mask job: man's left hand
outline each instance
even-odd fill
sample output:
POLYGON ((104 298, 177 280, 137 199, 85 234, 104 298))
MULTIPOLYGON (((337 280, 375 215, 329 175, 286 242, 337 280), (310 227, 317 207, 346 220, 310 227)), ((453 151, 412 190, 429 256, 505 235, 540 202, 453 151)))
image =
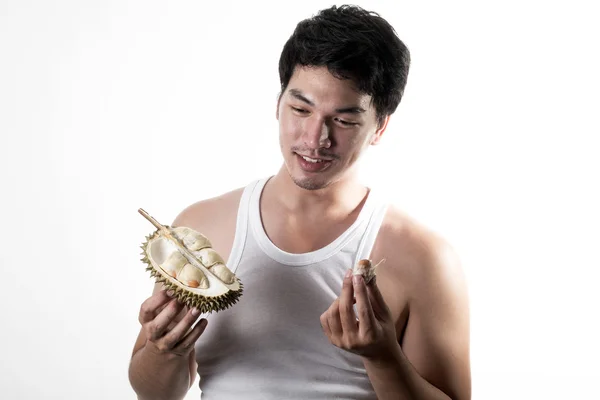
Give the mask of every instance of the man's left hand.
POLYGON ((323 329, 332 344, 340 348, 370 359, 384 358, 389 355, 394 347, 398 346, 394 322, 390 312, 377 286, 375 277, 367 286, 361 275, 352 276, 352 272, 350 269, 343 280, 342 293, 320 317, 320 321, 323 329), (353 308, 354 301, 356 305, 356 315, 353 308))

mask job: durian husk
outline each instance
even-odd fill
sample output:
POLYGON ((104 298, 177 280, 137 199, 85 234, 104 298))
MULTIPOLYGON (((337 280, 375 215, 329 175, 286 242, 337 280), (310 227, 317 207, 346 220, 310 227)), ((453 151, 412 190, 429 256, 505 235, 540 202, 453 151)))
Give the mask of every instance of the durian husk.
POLYGON ((243 286, 238 277, 228 269, 223 260, 214 250, 208 240, 201 234, 187 227, 174 227, 159 224, 140 209, 140 212, 158 228, 150 235, 146 236, 145 240, 141 246, 142 250, 142 261, 147 265, 146 269, 157 283, 162 283, 166 290, 172 291, 174 297, 189 308, 197 308, 202 313, 209 313, 222 311, 237 303, 243 292, 243 286), (207 278, 199 285, 190 286, 170 275, 161 266, 174 251, 180 252, 187 260, 187 264, 184 268, 188 273, 190 268, 198 269, 202 273, 192 272, 207 278), (201 247, 190 250, 180 238, 184 231, 192 233, 202 238, 201 247), (217 268, 217 274, 213 273, 212 268, 217 268), (222 280, 218 275, 224 276, 226 281, 222 280), (221 273, 227 271, 226 275, 221 273))

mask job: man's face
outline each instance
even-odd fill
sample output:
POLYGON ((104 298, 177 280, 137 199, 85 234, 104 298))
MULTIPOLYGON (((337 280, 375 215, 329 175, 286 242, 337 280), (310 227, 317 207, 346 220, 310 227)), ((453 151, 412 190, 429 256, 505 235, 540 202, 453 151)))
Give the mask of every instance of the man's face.
POLYGON ((385 129, 387 119, 380 129, 377 123, 375 109, 370 105, 371 96, 359 93, 351 80, 340 80, 331 75, 326 67, 310 68, 297 67, 289 83, 278 104, 277 115, 280 131, 280 145, 286 167, 291 178, 298 186, 310 190, 321 189, 341 179, 352 169, 362 152, 371 144, 376 144, 385 129))

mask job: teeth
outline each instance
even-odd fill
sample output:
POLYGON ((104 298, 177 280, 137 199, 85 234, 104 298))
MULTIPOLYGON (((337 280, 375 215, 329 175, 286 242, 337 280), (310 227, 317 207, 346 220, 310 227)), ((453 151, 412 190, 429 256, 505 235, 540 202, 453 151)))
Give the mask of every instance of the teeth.
POLYGON ((314 163, 321 162, 323 161, 321 160, 319 160, 310 158, 303 156, 301 157, 308 162, 314 163))

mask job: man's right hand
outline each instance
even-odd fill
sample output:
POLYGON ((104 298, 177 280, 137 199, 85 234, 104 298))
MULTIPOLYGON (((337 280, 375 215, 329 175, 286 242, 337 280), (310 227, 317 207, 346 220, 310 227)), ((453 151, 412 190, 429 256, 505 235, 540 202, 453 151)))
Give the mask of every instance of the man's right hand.
POLYGON ((159 290, 143 302, 140 309, 139 320, 146 338, 145 349, 159 355, 187 356, 191 353, 197 340, 202 334, 207 324, 207 319, 202 319, 190 330, 200 315, 199 310, 193 308, 189 309, 176 299, 172 297, 164 290, 159 290))

